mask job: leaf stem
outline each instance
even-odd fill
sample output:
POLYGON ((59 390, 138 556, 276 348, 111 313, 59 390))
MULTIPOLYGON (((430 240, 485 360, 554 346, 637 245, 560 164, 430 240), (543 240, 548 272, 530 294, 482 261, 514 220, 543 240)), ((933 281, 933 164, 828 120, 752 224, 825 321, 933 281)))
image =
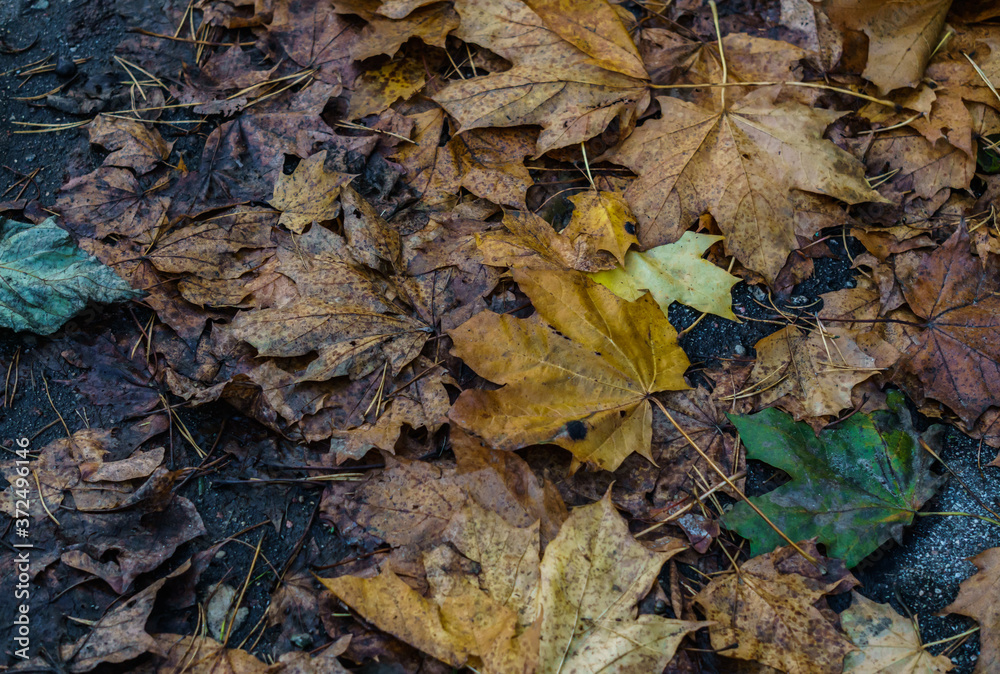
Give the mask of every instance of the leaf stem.
POLYGON ((915 514, 919 516, 964 516, 978 519, 1000 526, 1000 521, 989 517, 978 515, 972 513, 955 511, 953 512, 935 512, 915 511, 915 514))
MULTIPOLYGON (((722 85, 725 86, 728 81, 728 74, 727 63, 724 52, 723 43, 719 22, 717 6, 714 0, 710 0, 709 3, 712 14, 714 26, 716 31, 720 58, 722 69, 722 85)), ((725 111, 726 107, 725 99, 726 89, 723 88, 721 94, 721 109, 725 111)))

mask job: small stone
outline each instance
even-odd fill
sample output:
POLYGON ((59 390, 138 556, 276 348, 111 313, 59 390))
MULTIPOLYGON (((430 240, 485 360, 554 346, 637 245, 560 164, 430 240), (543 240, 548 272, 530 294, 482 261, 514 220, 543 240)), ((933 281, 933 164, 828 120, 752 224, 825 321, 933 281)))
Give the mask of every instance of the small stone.
POLYGON ((292 529, 294 526, 294 524, 290 521, 286 521, 285 525, 287 529, 292 529))
POLYGON ((804 296, 797 295, 791 297, 790 300, 791 304, 795 306, 800 306, 804 305, 808 302, 808 298, 804 296))
POLYGON ((746 348, 741 344, 736 344, 734 348, 734 354, 738 356, 744 356, 746 353, 746 348))
POLYGON ((223 559, 226 555, 226 551, 222 550, 220 550, 215 554, 215 558, 218 559, 223 559))
POLYGON ((59 57, 55 69, 55 74, 62 79, 68 79, 76 75, 78 71, 77 66, 71 58, 59 57))

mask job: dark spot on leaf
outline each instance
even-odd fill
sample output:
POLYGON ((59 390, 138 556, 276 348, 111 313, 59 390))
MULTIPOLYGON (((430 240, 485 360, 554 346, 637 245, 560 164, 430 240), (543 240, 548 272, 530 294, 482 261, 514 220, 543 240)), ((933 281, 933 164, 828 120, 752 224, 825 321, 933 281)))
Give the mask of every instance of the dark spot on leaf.
POLYGON ((587 434, 587 427, 582 421, 574 420, 567 423, 566 430, 571 440, 578 441, 583 440, 587 434))
POLYGON ((636 231, 635 223, 631 222, 625 222, 624 228, 627 233, 631 235, 635 235, 636 231))

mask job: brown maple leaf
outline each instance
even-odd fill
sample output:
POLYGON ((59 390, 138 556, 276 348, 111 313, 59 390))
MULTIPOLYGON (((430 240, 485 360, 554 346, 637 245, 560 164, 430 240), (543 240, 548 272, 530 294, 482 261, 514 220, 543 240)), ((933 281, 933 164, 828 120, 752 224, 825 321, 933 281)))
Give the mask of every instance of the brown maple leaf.
POLYGON ((852 204, 883 199, 865 182, 863 165, 822 136, 826 127, 844 113, 809 107, 795 102, 774 103, 779 90, 770 86, 751 93, 727 108, 698 106, 676 98, 659 97, 662 118, 645 122, 620 147, 604 158, 627 166, 640 175, 625 194, 639 220, 639 240, 645 248, 675 241, 705 210, 713 214, 726 238, 726 250, 748 267, 773 281, 791 251, 798 247, 795 228, 795 206, 790 195, 791 188, 828 195, 852 204))
POLYGON ((596 66, 588 56, 547 27, 539 16, 519 0, 479 3, 463 0, 455 4, 463 21, 455 34, 464 41, 485 47, 515 64, 508 71, 451 83, 432 98, 460 123, 460 131, 484 127, 501 127, 531 124, 543 126, 534 155, 539 156, 549 150, 582 142, 604 131, 617 117, 623 129, 631 128, 639 111, 643 109, 648 98, 644 81, 596 66))
POLYGON ((789 546, 745 562, 736 572, 712 580, 693 600, 705 610, 706 619, 718 621, 709 629, 713 648, 724 649, 727 657, 755 661, 791 674, 824 674, 841 670, 844 657, 855 648, 836 627, 829 608, 825 613, 817 606, 825 595, 846 592, 858 583, 839 560, 825 559, 817 552, 814 542, 798 544, 819 560, 827 573, 822 572, 789 546))
POLYGON ((1000 666, 1000 606, 995 599, 1000 588, 1000 548, 990 548, 970 560, 978 570, 976 574, 961 583, 959 594, 953 602, 943 609, 941 613, 956 613, 971 617, 980 623, 982 639, 982 651, 977 662, 975 672, 981 674, 997 671, 1000 666))
MULTIPOLYGON (((963 224, 940 248, 922 257, 917 268, 903 280, 903 293, 913 312, 924 321, 924 328, 901 362, 902 372, 916 378, 923 385, 922 394, 947 404, 970 427, 980 415, 1000 398, 1000 304, 1000 258, 990 254, 983 264, 971 254, 969 234, 963 224)), ((921 399, 920 392, 908 387, 915 398, 921 399)), ((905 386, 907 378, 897 378, 905 386)))

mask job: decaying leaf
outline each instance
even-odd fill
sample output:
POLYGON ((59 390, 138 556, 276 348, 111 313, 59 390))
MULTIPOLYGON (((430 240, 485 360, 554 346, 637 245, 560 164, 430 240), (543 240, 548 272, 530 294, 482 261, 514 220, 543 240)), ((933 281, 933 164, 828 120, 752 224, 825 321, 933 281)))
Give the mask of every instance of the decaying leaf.
MULTIPOLYGON (((814 537, 826 545, 830 555, 844 560, 851 568, 891 537, 901 541, 903 527, 913 521, 914 514, 934 493, 943 480, 928 471, 934 457, 920 447, 901 393, 892 390, 887 397, 889 409, 868 414, 856 414, 817 435, 810 426, 772 408, 751 416, 729 415, 746 446, 748 458, 760 459, 788 473, 793 480, 762 496, 752 497, 753 502, 793 541, 814 537)), ((739 503, 725 516, 726 525, 750 540, 753 555, 771 551, 784 540, 745 503, 739 503)))
POLYGON ((663 668, 685 635, 707 624, 636 614, 636 604, 647 593, 670 554, 651 552, 635 541, 609 499, 573 511, 537 566, 538 529, 526 537, 484 509, 456 524, 449 540, 480 565, 480 575, 459 572, 454 552, 443 546, 424 554, 430 585, 430 596, 423 596, 387 569, 373 580, 344 576, 320 581, 337 597, 368 620, 414 646, 456 667, 474 664, 484 672, 536 671, 541 672, 596 671, 621 668, 655 672, 663 668))
POLYGON ((716 623, 709 628, 713 648, 724 649, 726 657, 756 661, 782 671, 798 674, 824 674, 841 671, 843 658, 855 648, 836 628, 832 611, 820 609, 824 595, 846 592, 859 583, 838 560, 822 558, 810 542, 799 546, 819 560, 815 566, 790 547, 784 547, 745 562, 737 571, 712 580, 694 599, 704 609, 706 617, 716 623))
POLYGON ((755 346, 758 357, 747 384, 751 391, 760 390, 759 401, 764 405, 776 403, 789 410, 797 420, 806 417, 836 416, 842 410, 851 406, 851 393, 854 386, 876 374, 875 360, 861 351, 848 332, 837 328, 819 329, 806 333, 794 326, 788 326, 759 341, 755 346), (791 399, 783 401, 786 396, 791 399))
POLYGON ((860 650, 848 654, 844 662, 844 674, 877 674, 885 672, 895 672, 899 674, 942 674, 954 668, 950 659, 942 655, 933 655, 925 649, 913 621, 903 618, 888 605, 878 604, 855 592, 850 607, 841 613, 841 625, 852 641, 860 650))
POLYGON ((571 451, 578 461, 612 471, 633 451, 649 458, 652 409, 647 396, 658 391, 688 388, 682 376, 689 363, 676 341, 676 332, 651 297, 628 303, 579 273, 515 270, 514 278, 535 306, 536 314, 527 320, 485 311, 449 333, 454 341, 453 352, 488 380, 505 385, 499 391, 465 390, 448 414, 451 420, 499 448, 514 449, 531 444, 551 442, 571 451))
POLYGON ((977 567, 977 573, 970 578, 962 582, 958 596, 953 602, 943 609, 941 613, 956 613, 971 617, 980 623, 981 633, 982 652, 976 664, 976 674, 984 674, 996 670, 1000 665, 1000 606, 995 600, 997 589, 1000 584, 1000 548, 990 548, 970 560, 977 567))
POLYGON ((324 163, 328 152, 322 151, 300 162, 292 174, 279 176, 274 187, 274 193, 270 203, 282 213, 277 223, 284 225, 294 232, 300 234, 312 223, 332 219, 340 213, 338 198, 342 186, 350 182, 354 176, 326 170, 324 163))
POLYGON ((1000 399, 1000 340, 996 337, 1000 329, 1000 258, 989 254, 982 265, 971 255, 968 231, 962 225, 942 245, 921 259, 919 265, 903 282, 903 293, 911 308, 926 323, 915 344, 905 355, 901 367, 921 382, 924 395, 945 403, 968 424, 972 424, 986 409, 1000 399))
POLYGON ((77 247, 67 232, 56 225, 53 218, 36 225, 0 218, 0 326, 15 331, 29 331, 39 334, 51 334, 86 306, 89 301, 108 303, 141 297, 142 293, 134 290, 109 268, 77 247))
POLYGON ((883 200, 865 181, 863 165, 822 136, 825 128, 843 114, 790 102, 774 103, 778 90, 763 87, 724 109, 716 105, 708 109, 676 98, 659 97, 662 118, 645 122, 606 159, 628 166, 640 175, 625 194, 639 220, 639 240, 645 248, 675 241, 705 210, 713 213, 725 237, 726 250, 748 267, 772 281, 783 266, 790 251, 796 248, 793 208, 789 191, 793 188, 834 197, 850 204, 883 200))
POLYGON ((464 41, 485 47, 514 63, 514 67, 504 72, 452 83, 432 97, 459 122, 461 131, 489 126, 500 127, 530 124, 543 126, 536 147, 536 157, 549 150, 579 143, 600 133, 617 117, 624 128, 632 125, 646 93, 642 80, 599 67, 588 56, 547 27, 540 16, 519 0, 479 3, 462 0, 456 4, 462 23, 455 34, 464 41))
POLYGON ((666 314, 671 303, 676 301, 696 309, 736 321, 732 309, 731 288, 740 280, 701 257, 707 249, 724 237, 685 232, 676 243, 662 245, 643 252, 631 251, 626 255, 623 267, 594 274, 592 278, 626 300, 633 301, 648 290, 666 314))

